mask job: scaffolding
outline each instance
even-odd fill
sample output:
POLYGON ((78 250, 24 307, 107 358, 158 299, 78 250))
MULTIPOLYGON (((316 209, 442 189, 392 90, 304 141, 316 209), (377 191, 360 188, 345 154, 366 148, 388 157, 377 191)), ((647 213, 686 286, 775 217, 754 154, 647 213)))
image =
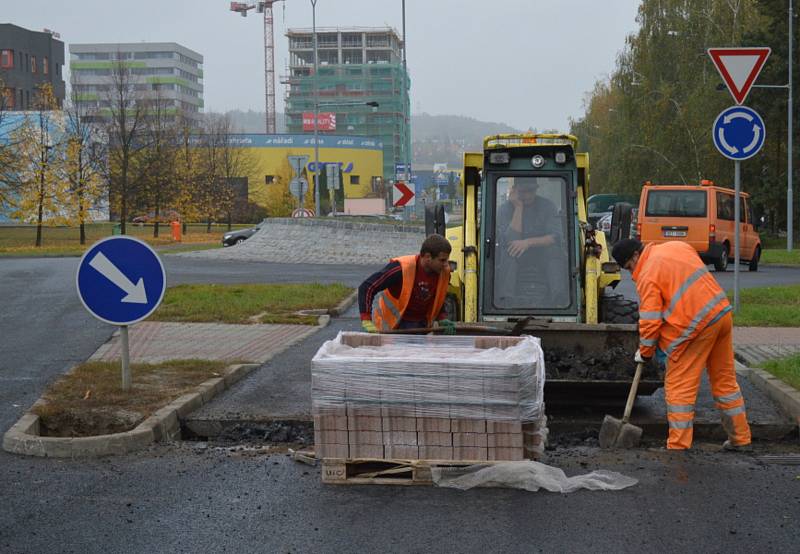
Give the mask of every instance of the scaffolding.
MULTIPOLYGON (((336 113, 336 134, 372 136, 382 141, 384 153, 384 179, 394 181, 396 165, 404 162, 409 141, 410 121, 409 79, 403 67, 400 51, 401 42, 395 30, 388 28, 374 29, 348 28, 346 29, 318 29, 319 73, 317 77, 319 111, 336 113), (374 110, 367 106, 366 102, 378 102, 378 108, 374 110)), ((303 112, 314 112, 313 35, 307 30, 289 30, 287 34, 289 39, 290 57, 282 82, 285 86, 286 125, 288 133, 303 133, 303 112)))

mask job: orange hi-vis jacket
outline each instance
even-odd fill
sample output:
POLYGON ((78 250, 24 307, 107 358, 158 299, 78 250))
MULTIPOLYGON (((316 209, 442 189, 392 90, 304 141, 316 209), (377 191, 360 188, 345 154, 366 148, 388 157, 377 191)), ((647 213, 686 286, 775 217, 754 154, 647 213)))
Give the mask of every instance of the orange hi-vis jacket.
MULTIPOLYGON (((402 274, 402 285, 399 298, 395 298, 388 289, 381 291, 375 298, 372 308, 371 319, 379 331, 391 330, 397 328, 409 304, 415 283, 418 255, 408 255, 391 259, 390 262, 400 262, 402 274)), ((439 275, 434 297, 426 317, 428 326, 431 326, 443 307, 450 278, 450 272, 449 267, 445 266, 439 275)))
POLYGON ((646 245, 632 275, 640 297, 640 316, 639 321, 640 351, 643 357, 653 357, 657 345, 673 361, 677 361, 688 343, 707 327, 715 322, 732 309, 725 293, 703 263, 693 247, 679 240, 665 243, 646 245))

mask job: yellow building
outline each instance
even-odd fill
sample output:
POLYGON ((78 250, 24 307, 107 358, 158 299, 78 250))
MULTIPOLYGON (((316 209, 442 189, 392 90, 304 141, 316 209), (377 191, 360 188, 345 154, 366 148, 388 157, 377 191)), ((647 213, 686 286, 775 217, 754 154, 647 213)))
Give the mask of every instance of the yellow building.
MULTIPOLYGON (((327 135, 319 136, 319 157, 323 184, 325 181, 326 167, 332 164, 338 165, 340 169, 340 180, 346 200, 359 199, 371 196, 383 173, 383 146, 381 141, 367 137, 327 135)), ((231 144, 248 150, 250 158, 258 168, 259 178, 253 177, 248 184, 248 198, 254 203, 261 204, 265 194, 265 188, 289 173, 288 156, 307 155, 306 173, 310 183, 315 171, 314 135, 297 135, 235 134, 230 137, 231 144)))

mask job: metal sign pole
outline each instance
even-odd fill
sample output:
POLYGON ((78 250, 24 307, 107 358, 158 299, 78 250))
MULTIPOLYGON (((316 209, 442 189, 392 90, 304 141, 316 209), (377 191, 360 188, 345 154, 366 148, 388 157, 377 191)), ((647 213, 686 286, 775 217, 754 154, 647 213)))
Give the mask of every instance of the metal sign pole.
POLYGON ((132 377, 130 366, 129 347, 129 343, 128 326, 122 325, 120 327, 121 349, 122 375, 122 387, 123 391, 128 391, 131 389, 132 377))
POLYGON ((793 7, 792 0, 789 0, 789 37, 788 60, 788 96, 787 117, 788 119, 787 162, 787 251, 791 252, 794 247, 793 226, 793 167, 792 163, 793 147, 793 73, 792 65, 793 61, 793 7))
POLYGON ((740 184, 741 176, 740 169, 741 161, 735 161, 735 206, 734 210, 735 222, 734 247, 734 307, 733 305, 734 313, 738 313, 739 307, 739 275, 740 253, 740 223, 741 219, 740 206, 740 184))

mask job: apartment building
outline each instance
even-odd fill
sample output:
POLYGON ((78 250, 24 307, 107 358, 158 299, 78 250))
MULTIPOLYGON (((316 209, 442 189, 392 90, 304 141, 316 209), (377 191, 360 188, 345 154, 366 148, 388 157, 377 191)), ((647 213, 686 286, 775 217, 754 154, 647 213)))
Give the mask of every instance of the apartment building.
POLYGON ((64 43, 58 39, 58 35, 48 30, 40 32, 26 29, 13 24, 4 23, 0 25, 0 78, 3 84, 3 100, 0 104, 0 109, 21 111, 33 109, 35 104, 36 87, 45 83, 51 83, 57 103, 62 106, 65 96, 65 84, 63 78, 63 68, 65 56, 64 43))

